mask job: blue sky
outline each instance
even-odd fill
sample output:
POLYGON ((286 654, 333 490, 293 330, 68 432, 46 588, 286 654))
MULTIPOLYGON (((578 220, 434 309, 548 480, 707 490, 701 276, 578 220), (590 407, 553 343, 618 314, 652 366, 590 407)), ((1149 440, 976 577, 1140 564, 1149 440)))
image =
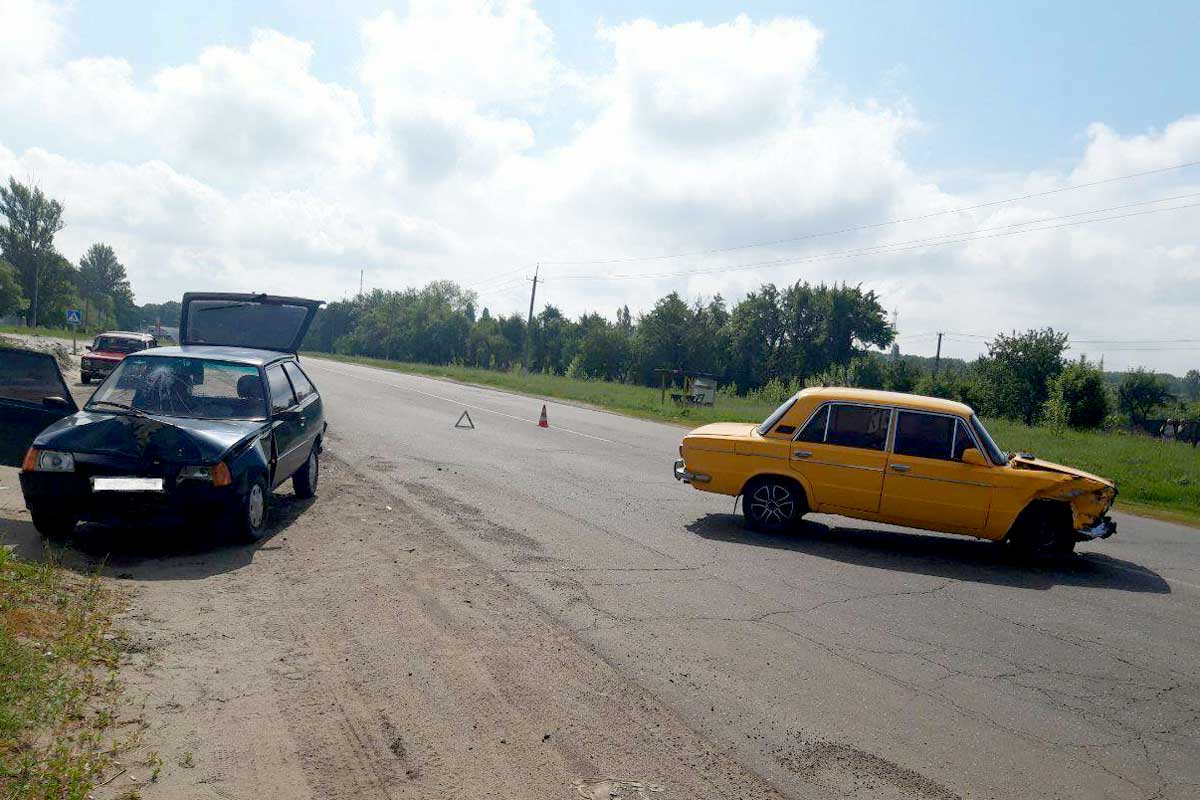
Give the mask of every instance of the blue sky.
POLYGON ((559 2, 447 0, 324 2, 0 0, 0 175, 35 181, 67 205, 59 247, 74 260, 95 240, 111 243, 125 263, 140 301, 168 300, 186 289, 305 290, 332 300, 356 289, 360 269, 368 286, 396 289, 442 277, 472 288, 495 313, 521 312, 528 300, 525 274, 542 263, 540 298, 573 315, 630 305, 636 314, 666 292, 735 301, 764 283, 845 281, 873 289, 901 318, 902 348, 931 352, 936 330, 969 334, 946 340, 946 354, 971 358, 996 331, 1051 325, 1080 339, 1080 351, 1118 368, 1138 364, 1180 372, 1200 363, 1200 249, 1199 166, 1114 182, 1124 176, 1200 160, 1200 3, 869 3, 559 2), (1004 236, 910 249, 900 244, 997 230, 1004 236), (1195 345, 1130 349, 1126 340, 1195 339, 1195 345), (1103 210, 1135 203, 1150 214, 1108 221, 1103 210), (611 260, 673 255, 636 267, 611 260), (1036 228, 1067 214, 1071 227, 1036 228), (808 240, 808 234, 845 229, 852 232, 808 240), (900 217, 916 222, 860 229, 900 217))
MULTIPOLYGON (((928 127, 911 142, 908 154, 915 164, 950 173, 1033 169, 1074 157, 1087 124, 1101 120, 1123 133, 1138 133, 1196 111, 1200 61, 1200 2, 1172 1, 1149 4, 1101 2, 920 2, 913 0, 882 2, 672 2, 641 0, 634 2, 542 2, 535 5, 554 33, 560 58, 582 70, 599 70, 611 63, 611 53, 594 35, 598 21, 613 24, 646 16, 663 24, 700 20, 716 24, 743 12, 756 19, 800 16, 827 32, 820 59, 830 85, 854 96, 907 97, 928 127)), ((333 4, 311 0, 249 3, 223 0, 192 4, 112 0, 74 5, 70 55, 122 55, 145 73, 176 63, 213 44, 245 45, 253 28, 272 28, 317 45, 313 71, 332 81, 351 84, 360 50, 358 21, 402 4, 371 0, 333 4)))

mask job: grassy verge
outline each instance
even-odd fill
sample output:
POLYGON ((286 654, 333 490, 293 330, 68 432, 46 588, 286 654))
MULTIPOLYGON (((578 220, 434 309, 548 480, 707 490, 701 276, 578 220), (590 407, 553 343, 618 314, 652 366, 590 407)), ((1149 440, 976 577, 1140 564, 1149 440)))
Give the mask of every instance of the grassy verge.
MULTIPOLYGON (((0 334, 17 334, 33 336, 41 336, 65 339, 70 339, 72 334, 70 328, 33 327, 0 325, 0 334)), ((80 332, 79 337, 84 337, 87 335, 80 332)))
MULTIPOLYGON (((1200 526, 1200 450, 1175 442, 1162 442, 1143 436, 1120 433, 1061 431, 1002 420, 989 420, 987 426, 1003 449, 1033 453, 1042 458, 1074 466, 1116 480, 1120 490, 1119 507, 1134 513, 1200 526)), ((760 421, 773 410, 773 404, 744 398, 719 398, 715 408, 694 408, 677 406, 669 398, 662 404, 659 390, 646 387, 574 379, 561 376, 496 371, 465 367, 389 362, 383 360, 313 353, 312 356, 483 385, 522 393, 583 403, 629 415, 694 426, 715 421, 760 421)))
POLYGON ((0 797, 83 800, 102 779, 116 751, 113 719, 119 692, 116 674, 120 650, 112 630, 113 599, 96 578, 83 578, 50 564, 26 564, 15 559, 6 548, 0 547, 0 797))

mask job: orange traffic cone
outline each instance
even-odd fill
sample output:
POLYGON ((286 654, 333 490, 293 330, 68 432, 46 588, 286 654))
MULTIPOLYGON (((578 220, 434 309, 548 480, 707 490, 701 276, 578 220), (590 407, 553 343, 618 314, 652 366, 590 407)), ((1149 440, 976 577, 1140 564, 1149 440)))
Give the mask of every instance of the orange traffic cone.
POLYGON ((543 404, 541 411, 540 417, 538 422, 538 426, 542 428, 549 428, 548 420, 547 415, 547 410, 545 404, 543 404))

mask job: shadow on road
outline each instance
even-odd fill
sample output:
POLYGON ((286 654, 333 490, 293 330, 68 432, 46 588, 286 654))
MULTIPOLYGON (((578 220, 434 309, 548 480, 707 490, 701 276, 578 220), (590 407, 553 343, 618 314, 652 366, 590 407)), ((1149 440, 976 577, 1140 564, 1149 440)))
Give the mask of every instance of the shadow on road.
POLYGON ((1046 563, 1033 565, 1016 563, 994 543, 980 540, 892 530, 831 526, 809 519, 803 520, 793 532, 774 534, 757 533, 746 528, 741 517, 729 514, 710 514, 687 526, 689 531, 706 539, 795 552, 858 566, 928 575, 955 580, 1041 590, 1058 585, 1105 588, 1129 592, 1166 594, 1171 592, 1168 582, 1156 573, 1142 566, 1101 553, 1089 552, 1046 563))
POLYGON ((273 498, 268 535, 255 543, 243 543, 232 540, 227 533, 210 528, 186 527, 112 527, 89 524, 79 525, 69 541, 46 545, 26 515, 23 520, 0 516, 0 544, 11 547, 18 558, 32 562, 41 561, 48 557, 46 547, 54 548, 53 554, 60 564, 76 571, 89 574, 102 567, 107 575, 125 579, 144 580, 194 580, 236 570, 250 563, 256 550, 275 548, 271 541, 282 534, 316 501, 278 494, 273 498))

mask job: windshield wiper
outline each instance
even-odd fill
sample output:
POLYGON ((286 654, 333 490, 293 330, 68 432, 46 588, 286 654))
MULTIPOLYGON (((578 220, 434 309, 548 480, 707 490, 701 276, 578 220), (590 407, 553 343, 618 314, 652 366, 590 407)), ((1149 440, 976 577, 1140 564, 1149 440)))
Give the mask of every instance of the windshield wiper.
POLYGON ((103 400, 93 400, 86 405, 88 406, 101 405, 108 406, 123 410, 131 413, 135 415, 144 417, 149 415, 144 411, 131 406, 111 401, 103 400))

